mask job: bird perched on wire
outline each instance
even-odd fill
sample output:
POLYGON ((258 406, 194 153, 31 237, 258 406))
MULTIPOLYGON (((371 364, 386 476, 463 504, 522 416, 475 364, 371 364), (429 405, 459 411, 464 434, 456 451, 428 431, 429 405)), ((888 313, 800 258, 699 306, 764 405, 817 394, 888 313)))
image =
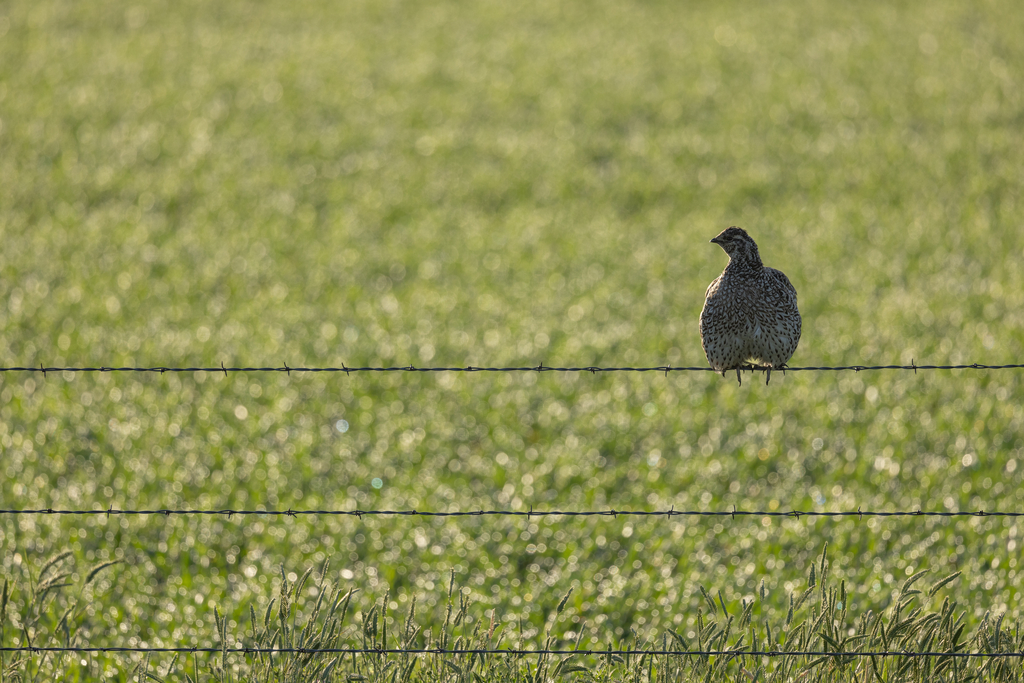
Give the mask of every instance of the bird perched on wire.
POLYGON ((699 324, 703 348, 711 368, 724 374, 735 368, 740 385, 740 367, 755 360, 766 367, 768 383, 772 369, 783 369, 797 347, 801 335, 802 323, 797 304, 797 293, 788 278, 781 271, 763 266, 755 241, 740 227, 729 227, 710 241, 720 246, 728 255, 730 260, 723 273, 708 286, 699 324))

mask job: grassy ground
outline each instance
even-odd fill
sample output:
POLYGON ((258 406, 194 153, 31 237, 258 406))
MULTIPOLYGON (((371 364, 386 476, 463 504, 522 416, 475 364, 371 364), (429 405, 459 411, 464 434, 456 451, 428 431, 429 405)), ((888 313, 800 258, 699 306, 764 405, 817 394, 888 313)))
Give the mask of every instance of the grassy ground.
MULTIPOLYGON (((769 5, 657 3, 319 3, 9 3, 0 9, 0 365, 626 365, 703 365, 696 324, 705 289, 727 259, 708 239, 730 224, 745 226, 759 242, 766 263, 784 270, 799 291, 805 333, 792 365, 1013 362, 1024 359, 1024 148, 1021 144, 1024 18, 1010 2, 863 3, 850 10, 797 1, 769 5)), ((712 374, 225 375, 0 374, 0 499, 3 508, 669 509, 1024 511, 1024 374, 1011 371, 798 373, 737 384, 712 374)), ((764 616, 781 622, 825 544, 854 616, 889 608, 906 577, 930 569, 929 583, 958 570, 961 579, 921 604, 937 614, 949 594, 975 630, 987 612, 1021 621, 1021 523, 1014 519, 467 518, 33 517, 0 516, 0 573, 14 585, 3 644, 25 644, 42 567, 63 550, 73 589, 39 615, 37 640, 49 637, 69 599, 78 603, 69 627, 87 645, 205 646, 217 642, 216 611, 242 639, 251 603, 261 615, 286 579, 330 559, 332 583, 360 589, 351 603, 357 624, 389 590, 391 614, 404 614, 415 597, 424 627, 439 633, 450 569, 479 608, 540 637, 553 607, 573 588, 556 629, 593 648, 671 629, 693 641, 705 586, 735 613, 765 585, 764 616), (90 567, 117 559, 89 580, 90 567)), ((99 655, 62 663, 71 676, 128 675, 125 660, 99 655)))

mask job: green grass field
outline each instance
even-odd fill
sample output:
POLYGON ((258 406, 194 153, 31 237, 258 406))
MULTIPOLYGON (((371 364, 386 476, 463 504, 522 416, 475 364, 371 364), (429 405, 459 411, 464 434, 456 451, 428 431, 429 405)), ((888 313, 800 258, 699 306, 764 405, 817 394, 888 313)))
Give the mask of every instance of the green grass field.
MULTIPOLYGON (((805 332, 791 365, 1024 363, 1024 16, 1014 2, 860 3, 848 9, 812 3, 523 2, 79 3, 17 0, 0 5, 0 366, 50 366, 705 365, 696 324, 706 288, 727 260, 708 240, 729 224, 748 228, 768 265, 784 270, 798 290, 805 332)), ((712 373, 165 374, 0 372, 0 508, 108 509, 727 510, 1024 511, 1024 371, 807 372, 725 379, 712 373)), ((922 589, 959 570, 960 577, 913 605, 940 615, 948 598, 972 635, 1024 619, 1022 524, 1017 518, 408 517, 38 516, 0 514, 0 579, 8 582, 0 645, 182 647, 256 643, 249 608, 261 619, 288 579, 296 624, 311 618, 324 561, 329 585, 354 593, 339 642, 359 645, 384 607, 398 635, 415 599, 416 646, 494 626, 493 644, 609 646, 664 642, 670 628, 694 646, 710 611, 702 586, 739 620, 745 601, 758 600, 744 644, 793 641, 795 630, 778 630, 828 543, 829 587, 848 591, 834 630, 842 636, 883 612, 891 624, 903 582, 923 570, 922 589), (444 620, 454 570, 454 601, 471 600, 458 631, 444 620)), ((141 656, 3 654, 0 680, 128 680, 141 656)), ((257 677, 253 659, 156 655, 147 666, 164 681, 257 677)), ((578 658, 587 671, 557 672, 581 680, 669 680, 672 665, 578 658)), ((528 656, 503 667, 480 660, 478 681, 553 673, 528 656)), ((370 657, 337 663, 335 680, 392 680, 370 657)), ((678 676, 749 679, 752 664, 692 665, 678 676)), ((411 673, 429 681, 466 677, 434 659, 411 673)), ((821 680, 868 680, 867 659, 821 680)), ((828 610, 823 591, 810 617, 828 610)))

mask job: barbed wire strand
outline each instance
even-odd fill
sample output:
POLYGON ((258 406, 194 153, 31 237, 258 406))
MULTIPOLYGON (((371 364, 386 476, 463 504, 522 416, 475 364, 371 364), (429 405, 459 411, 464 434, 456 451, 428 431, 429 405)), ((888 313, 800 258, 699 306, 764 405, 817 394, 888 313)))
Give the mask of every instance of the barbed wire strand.
MULTIPOLYGON (((347 367, 291 367, 286 364, 280 367, 267 366, 259 367, 228 367, 224 365, 217 367, 181 367, 159 366, 149 367, 129 366, 68 367, 22 366, 0 367, 0 372, 28 372, 33 373, 90 372, 108 373, 113 372, 159 373, 205 372, 210 373, 263 372, 303 372, 322 373, 409 372, 575 372, 579 373, 640 372, 707 372, 715 372, 712 368, 687 366, 613 367, 583 366, 552 367, 541 364, 535 366, 483 367, 474 366, 416 367, 412 365, 384 367, 347 367)), ((785 367, 784 372, 828 371, 911 370, 915 372, 922 370, 996 370, 1024 368, 1024 364, 1012 364, 994 365, 976 363, 949 365, 918 365, 912 360, 911 365, 865 365, 785 367)), ((739 368, 745 371, 767 371, 767 367, 748 365, 739 368)))
POLYGON ((840 517, 982 517, 1024 517, 1024 512, 978 511, 808 511, 792 510, 788 511, 738 510, 725 511, 665 510, 618 510, 614 509, 585 511, 543 510, 514 511, 506 510, 438 511, 412 510, 344 510, 322 509, 294 510, 178 509, 118 509, 111 507, 107 509, 0 509, 0 514, 13 515, 161 515, 288 516, 352 516, 361 518, 367 516, 470 517, 492 516, 537 517, 579 517, 602 516, 607 517, 630 516, 653 517, 773 517, 803 518, 840 517))
POLYGON ((620 650, 548 649, 492 649, 488 648, 468 649, 407 648, 320 648, 200 647, 64 647, 8 646, 0 648, 0 652, 20 652, 43 653, 69 652, 90 653, 151 653, 218 654, 224 652, 238 654, 368 654, 456 655, 575 655, 592 656, 627 655, 714 656, 771 657, 818 656, 857 657, 944 657, 967 658, 1024 658, 1024 652, 903 651, 894 650, 838 652, 834 651, 738 650, 653 650, 631 649, 620 650))

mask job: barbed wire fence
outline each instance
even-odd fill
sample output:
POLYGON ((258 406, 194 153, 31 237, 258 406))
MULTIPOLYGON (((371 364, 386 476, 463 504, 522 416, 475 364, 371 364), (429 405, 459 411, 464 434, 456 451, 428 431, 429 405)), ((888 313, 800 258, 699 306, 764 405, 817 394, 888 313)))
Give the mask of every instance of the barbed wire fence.
POLYGON ((467 517, 500 516, 534 518, 557 517, 666 517, 744 517, 805 518, 924 517, 994 517, 1015 518, 1024 517, 1024 512, 983 511, 862 511, 811 511, 719 510, 709 511, 687 510, 618 510, 614 509, 577 511, 555 510, 528 510, 524 511, 500 510, 443 511, 411 510, 363 510, 311 509, 301 510, 171 509, 119 509, 111 507, 105 509, 83 509, 79 510, 46 508, 32 509, 0 509, 0 515, 55 515, 156 516, 189 515, 250 516, 349 516, 358 518, 380 516, 437 517, 467 517))
MULTIPOLYGON (((572 373, 659 372, 666 374, 673 372, 717 372, 712 368, 705 366, 675 366, 669 365, 638 367, 621 366, 617 367, 583 366, 547 366, 542 362, 536 366, 459 366, 417 367, 413 365, 391 366, 333 367, 279 366, 201 366, 178 367, 170 366, 118 366, 110 365, 71 367, 51 366, 22 366, 0 367, 0 373, 17 372, 40 373, 45 376, 49 373, 111 373, 115 372, 150 373, 177 373, 194 372, 217 373, 260 372, 277 372, 290 374, 294 372, 329 373, 409 372, 420 373, 453 372, 467 373, 486 372, 508 373, 517 372, 568 372, 572 373)), ((820 372, 898 370, 907 371, 967 370, 993 370, 1024 369, 1024 364, 1002 364, 998 365, 977 363, 946 365, 917 365, 913 359, 910 365, 858 365, 836 366, 808 366, 773 368, 777 372, 820 372)), ((753 372, 764 372, 772 368, 754 365, 743 365, 738 370, 753 372)))
MULTIPOLYGON (((198 515, 279 517, 326 516, 374 517, 393 516, 436 518, 455 518, 491 516, 536 518, 559 517, 641 517, 670 519, 676 517, 763 517, 799 519, 834 518, 938 517, 947 518, 974 517, 1020 518, 1024 512, 1000 511, 853 510, 837 511, 798 510, 614 510, 490 510, 444 511, 415 510, 259 509, 254 510, 186 508, 120 509, 109 506, 105 509, 0 509, 0 515, 103 516, 147 516, 198 515)), ((524 656, 530 655, 641 656, 817 657, 873 657, 981 659, 1024 659, 1024 652, 936 651, 885 650, 867 651, 807 650, 758 650, 751 646, 728 649, 668 649, 446 648, 376 648, 214 647, 36 646, 0 646, 0 652, 23 653, 146 653, 272 655, 276 654, 395 655, 491 655, 524 656)), ((327 373, 415 372, 422 373, 456 372, 463 373, 563 372, 574 373, 657 372, 666 376, 671 372, 715 372, 709 367, 660 365, 644 367, 548 366, 542 362, 536 366, 453 366, 433 367, 397 366, 325 367, 259 366, 139 366, 22 366, 0 367, 0 373, 62 373, 110 373, 234 373, 269 372, 290 374, 294 372, 327 373)), ((904 371, 1024 369, 1024 364, 987 364, 917 365, 913 359, 909 365, 866 365, 786 367, 785 372, 822 372, 898 370, 904 371)), ((747 365, 739 369, 750 372, 767 371, 767 367, 747 365)))
POLYGON ((266 648, 258 647, 140 647, 19 646, 15 647, 0 647, 0 652, 61 653, 165 653, 188 654, 218 654, 222 653, 254 655, 271 654, 346 654, 445 655, 449 656, 472 655, 508 655, 515 656, 538 655, 619 656, 655 655, 660 656, 703 656, 804 657, 828 656, 833 657, 892 657, 915 658, 945 657, 967 659, 974 658, 983 659, 1014 658, 1024 660, 1024 652, 910 651, 906 650, 855 651, 801 650, 758 650, 743 648, 719 650, 623 649, 577 649, 457 648, 450 649, 434 648, 317 648, 283 647, 266 648))

